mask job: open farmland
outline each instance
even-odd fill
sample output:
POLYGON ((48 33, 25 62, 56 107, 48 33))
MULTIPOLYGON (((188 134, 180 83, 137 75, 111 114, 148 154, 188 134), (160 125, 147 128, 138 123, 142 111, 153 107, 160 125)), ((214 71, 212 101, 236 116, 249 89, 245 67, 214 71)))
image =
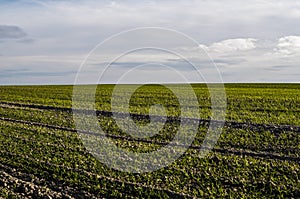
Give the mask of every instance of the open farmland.
MULTIPOLYGON (((185 154, 169 166, 154 172, 138 174, 117 171, 106 166, 91 155, 84 147, 76 131, 72 111, 72 86, 0 86, 0 197, 11 198, 35 197, 54 198, 108 198, 133 197, 194 198, 214 197, 285 198, 296 198, 300 196, 300 84, 226 84, 227 108, 225 125, 217 144, 207 157, 199 158, 199 150, 208 127, 208 122, 211 115, 210 98, 206 85, 196 83, 193 87, 199 102, 200 112, 201 117, 196 138, 185 154)), ((178 124, 177 120, 169 120, 157 136, 145 139, 138 139, 130 137, 120 130, 112 118, 110 100, 114 85, 98 85, 96 99, 96 106, 100 125, 110 139, 119 147, 138 152, 146 152, 155 150, 167 144, 175 134, 178 124)), ((178 102, 170 92, 163 87, 156 85, 146 85, 137 90, 130 102, 130 109, 138 123, 148 122, 147 114, 151 105, 155 103, 160 103, 167 107, 167 114, 173 116, 180 116, 180 108, 178 102)), ((124 85, 124 92, 132 85, 124 85)), ((187 99, 183 106, 189 106, 187 99)), ((180 88, 184 85, 172 85, 180 88)), ((119 96, 123 96, 122 91, 119 96)))

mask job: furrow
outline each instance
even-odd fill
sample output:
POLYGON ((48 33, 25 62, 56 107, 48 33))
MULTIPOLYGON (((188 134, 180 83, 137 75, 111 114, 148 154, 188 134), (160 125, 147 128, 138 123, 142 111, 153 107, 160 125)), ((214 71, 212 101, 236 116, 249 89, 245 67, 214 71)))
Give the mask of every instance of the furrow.
POLYGON ((9 189, 14 189, 13 192, 16 192, 24 197, 29 197, 40 198, 46 196, 48 196, 56 198, 75 198, 65 193, 64 194, 62 189, 60 192, 55 191, 49 187, 44 185, 38 185, 33 182, 36 181, 41 181, 41 180, 34 176, 18 172, 14 169, 0 163, 0 169, 1 167, 0 175, 1 177, 0 181, 2 185, 3 186, 9 189), (30 179, 30 181, 27 180, 30 179))

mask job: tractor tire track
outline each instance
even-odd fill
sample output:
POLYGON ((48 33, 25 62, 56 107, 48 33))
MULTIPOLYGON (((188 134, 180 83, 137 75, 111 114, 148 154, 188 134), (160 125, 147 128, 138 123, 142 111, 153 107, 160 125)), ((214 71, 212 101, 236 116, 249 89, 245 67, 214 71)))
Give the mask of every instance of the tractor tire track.
MULTIPOLYGON (((188 146, 181 144, 177 144, 175 143, 171 145, 181 147, 202 150, 211 150, 212 152, 216 152, 224 154, 232 154, 240 156, 246 156, 262 158, 269 159, 276 159, 278 160, 285 161, 300 162, 300 158, 297 157, 285 156, 280 155, 266 152, 256 152, 249 150, 247 150, 243 149, 239 150, 232 148, 227 149, 221 148, 205 148, 201 146, 197 145, 192 145, 188 146)), ((134 141, 148 143, 162 145, 162 146, 170 144, 169 142, 165 142, 154 140, 145 139, 139 138, 135 138, 124 136, 115 135, 109 134, 105 135, 97 133, 91 132, 89 132, 79 131, 79 133, 96 136, 103 137, 108 137, 114 139, 120 139, 128 141, 134 141)), ((73 129, 55 126, 40 123, 36 123, 25 121, 16 120, 8 118, 0 118, 0 120, 19 123, 32 125, 37 126, 43 126, 43 127, 55 129, 69 131, 73 132, 77 132, 76 129, 73 129)))
MULTIPOLYGON (((264 131, 269 131, 273 133, 278 134, 284 132, 293 132, 300 133, 300 126, 292 125, 263 124, 257 123, 244 122, 230 121, 220 121, 205 119, 191 118, 171 116, 167 116, 167 122, 180 123, 178 122, 193 123, 199 123, 199 126, 203 126, 207 127, 211 124, 218 126, 222 126, 224 123, 224 127, 236 129, 246 129, 257 132, 264 131)), ((110 117, 115 116, 120 118, 124 118, 128 117, 128 114, 120 112, 103 111, 97 110, 96 111, 92 110, 81 110, 69 108, 48 106, 43 105, 31 104, 24 104, 8 102, 0 102, 0 106, 1 105, 8 107, 19 107, 33 109, 47 110, 60 111, 72 113, 88 115, 92 115, 96 113, 97 116, 101 116, 110 117)), ((150 121, 150 116, 142 114, 130 114, 130 117, 135 120, 146 120, 150 121)), ((151 115, 151 119, 155 121, 161 121, 165 119, 165 117, 157 115, 151 115)))

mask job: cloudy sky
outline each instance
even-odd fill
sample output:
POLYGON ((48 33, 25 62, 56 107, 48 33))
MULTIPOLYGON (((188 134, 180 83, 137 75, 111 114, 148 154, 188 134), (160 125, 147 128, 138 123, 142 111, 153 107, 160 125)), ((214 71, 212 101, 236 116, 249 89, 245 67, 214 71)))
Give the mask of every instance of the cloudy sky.
MULTIPOLYGON (((224 82, 300 82, 300 1, 292 0, 253 0, 249 1, 227 0, 221 1, 217 0, 147 1, 130 0, 118 1, 74 0, 70 1, 46 0, 42 1, 28 0, 1 0, 0 5, 0 84, 74 84, 78 69, 93 48, 98 44, 111 36, 130 29, 142 27, 158 27, 170 29, 181 32, 195 40, 199 48, 203 49, 214 61, 219 70, 224 82)), ((139 68, 141 76, 146 74, 150 79, 158 74, 165 76, 169 74, 163 67, 146 65, 150 62, 158 62, 180 71, 185 75, 191 77, 196 72, 188 69, 187 65, 180 59, 161 52, 143 51, 132 53, 118 61, 104 79, 108 82, 115 82, 118 78, 112 76, 116 73, 125 73, 136 65, 145 66, 139 68)), ((112 43, 106 53, 116 56, 122 46, 118 46, 117 42, 112 43)), ((209 70, 208 56, 206 62, 202 56, 198 61, 202 71, 209 70)), ((136 41, 134 34, 125 41, 119 42, 119 45, 128 46, 136 41)), ((94 73, 103 65, 95 64, 94 68, 89 68, 90 75, 94 73)), ((170 44, 170 49, 185 49, 184 45, 175 46, 170 44)), ((141 40, 152 35, 146 34, 141 40)), ((84 77, 89 80, 89 73, 84 77)), ((136 74, 129 77, 135 79, 136 74)), ((191 78, 191 82, 199 80, 191 78)), ((99 59, 96 63, 103 61, 99 59)))

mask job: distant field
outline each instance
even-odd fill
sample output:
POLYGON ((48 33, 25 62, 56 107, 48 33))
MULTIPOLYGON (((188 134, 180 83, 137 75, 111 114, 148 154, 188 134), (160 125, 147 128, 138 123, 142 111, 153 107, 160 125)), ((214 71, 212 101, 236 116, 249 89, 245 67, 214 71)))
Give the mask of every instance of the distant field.
MULTIPOLYGON (((300 84, 226 84, 227 106, 226 122, 221 136, 213 151, 205 158, 199 158, 198 153, 207 129, 207 120, 211 115, 209 92, 205 84, 194 84, 193 88, 199 101, 200 113, 202 121, 199 126, 196 138, 186 154, 168 167, 159 170, 151 173, 139 174, 134 174, 117 171, 107 167, 96 159, 85 149, 76 132, 72 114, 72 86, 0 86, 0 197, 20 198, 24 197, 81 198, 155 197, 172 198, 234 197, 256 198, 296 198, 300 196, 300 84)), ((120 130, 109 114, 111 110, 111 94, 113 90, 113 85, 102 85, 97 87, 96 102, 96 108, 103 114, 99 114, 99 123, 116 145, 125 149, 141 152, 153 151, 169 142, 176 132, 176 122, 168 122, 157 136, 147 139, 133 139, 120 130)), ((163 87, 156 85, 146 85, 137 90, 130 102, 130 112, 146 116, 152 103, 160 103, 165 105, 169 115, 174 116, 180 115, 180 108, 175 96, 163 87)), ((123 85, 124 89, 116 95, 121 99, 130 85, 123 85)), ((181 106, 189 106, 189 99, 187 98, 181 106)), ((180 89, 184 85, 172 85, 180 89)), ((140 123, 148 122, 144 117, 140 123)))

